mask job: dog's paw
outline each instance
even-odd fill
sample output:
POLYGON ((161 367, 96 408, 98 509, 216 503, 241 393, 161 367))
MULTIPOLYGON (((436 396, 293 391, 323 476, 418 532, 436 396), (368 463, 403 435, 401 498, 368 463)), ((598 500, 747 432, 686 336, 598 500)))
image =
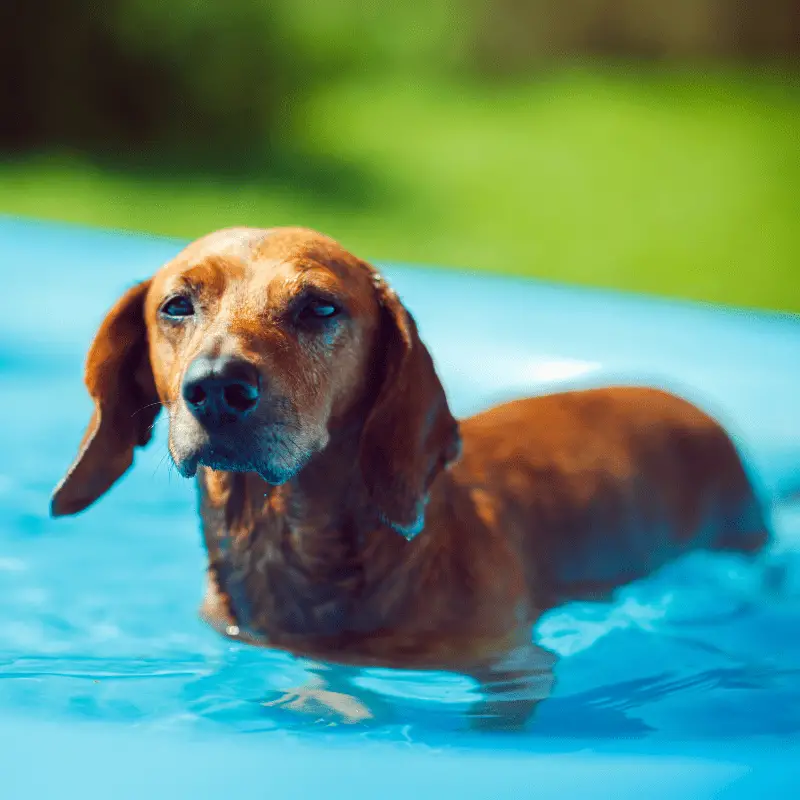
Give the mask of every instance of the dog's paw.
POLYGON ((335 717, 338 721, 347 724, 356 724, 372 720, 374 715, 366 705, 353 696, 344 693, 318 688, 304 687, 285 692, 279 698, 261 703, 264 707, 284 709, 288 711, 325 718, 335 717))

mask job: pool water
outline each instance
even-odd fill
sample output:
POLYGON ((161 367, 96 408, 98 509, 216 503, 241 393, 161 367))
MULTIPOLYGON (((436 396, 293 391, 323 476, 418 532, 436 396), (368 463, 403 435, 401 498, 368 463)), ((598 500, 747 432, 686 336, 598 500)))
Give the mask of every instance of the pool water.
MULTIPOLYGON (((132 730, 159 743, 139 757, 153 764, 174 746, 173 767, 179 770, 184 742, 221 742, 205 751, 230 760, 272 758, 272 763, 305 763, 295 748, 310 747, 317 764, 328 764, 328 795, 341 792, 335 776, 350 756, 330 757, 355 746, 362 769, 403 769, 397 751, 454 759, 451 775, 426 773, 428 790, 439 781, 459 796, 482 796, 479 788, 514 791, 545 769, 542 754, 582 752, 584 761, 562 773, 591 786, 598 764, 584 759, 622 750, 650 759, 653 776, 660 775, 659 754, 741 765, 728 783, 752 770, 758 753, 779 769, 781 752, 800 744, 800 503, 770 499, 800 482, 800 321, 797 317, 749 313, 443 271, 389 267, 386 274, 417 318, 458 415, 504 399, 572 386, 641 381, 678 390, 716 415, 732 432, 774 514, 777 539, 770 553, 754 564, 733 556, 696 554, 619 593, 612 604, 573 604, 549 613, 536 628, 535 639, 559 655, 556 690, 524 732, 507 737, 467 732, 462 713, 477 694, 469 680, 446 674, 365 670, 360 686, 383 697, 385 713, 359 727, 264 706, 276 691, 303 683, 307 666, 283 653, 231 644, 197 620, 205 569, 192 484, 168 468, 164 423, 125 479, 84 515, 56 521, 48 517, 49 494, 76 452, 91 406, 80 377, 87 344, 104 314, 125 286, 147 276, 183 246, 175 241, 0 218, 0 412, 0 733, 15 745, 0 752, 39 752, 48 740, 53 759, 81 737, 98 734, 107 743, 132 730), (516 758, 472 777, 470 769, 489 753, 516 758)), ((341 784, 344 795, 384 796, 377 771, 373 782, 341 784)), ((65 770, 60 775, 62 792, 86 795, 86 775, 65 770)), ((197 776, 211 766, 197 754, 186 774, 197 776)), ((395 790, 411 778, 396 773, 395 790)), ((123 758, 114 747, 103 758, 123 758)))

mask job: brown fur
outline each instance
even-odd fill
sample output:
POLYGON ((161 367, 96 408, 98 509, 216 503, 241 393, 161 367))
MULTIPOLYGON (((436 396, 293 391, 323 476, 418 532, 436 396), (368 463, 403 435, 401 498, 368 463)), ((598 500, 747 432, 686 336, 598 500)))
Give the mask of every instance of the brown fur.
POLYGON ((525 718, 539 696, 493 706, 492 696, 536 673, 548 673, 553 661, 531 645, 531 626, 544 610, 572 599, 603 599, 621 585, 647 575, 674 557, 697 548, 758 551, 768 539, 768 530, 735 448, 719 424, 685 400, 648 388, 612 388, 570 392, 504 404, 457 423, 411 316, 375 270, 326 237, 303 229, 232 229, 196 241, 149 280, 128 291, 106 317, 91 347, 85 379, 96 408, 75 463, 52 497, 54 515, 77 513, 95 501, 128 469, 162 405, 170 412, 170 449, 178 464, 197 431, 182 405, 180 385, 188 364, 200 354, 234 353, 255 363, 267 388, 264 413, 279 414, 283 427, 257 416, 242 446, 242 469, 197 468, 202 521, 209 562, 203 617, 225 635, 343 664, 448 669, 471 674, 488 685, 487 711, 525 718), (285 316, 300 286, 309 284, 333 294, 348 313, 327 341, 294 329, 285 316), (169 329, 159 317, 158 307, 179 286, 203 308, 187 327, 169 329), (278 485, 270 485, 248 467, 248 458, 302 465, 278 485), (265 432, 273 438, 245 457, 244 451, 265 432), (424 508, 425 529, 408 542, 409 535, 424 508))

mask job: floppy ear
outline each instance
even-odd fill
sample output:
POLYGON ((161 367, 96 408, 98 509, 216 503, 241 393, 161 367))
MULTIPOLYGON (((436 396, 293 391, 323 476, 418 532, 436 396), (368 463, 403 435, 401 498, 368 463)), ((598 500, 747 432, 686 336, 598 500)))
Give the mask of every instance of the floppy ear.
POLYGON ((450 412, 446 398, 429 353, 419 337, 415 322, 393 291, 381 287, 382 315, 380 336, 381 340, 377 355, 385 371, 377 396, 362 433, 360 455, 363 478, 383 521, 409 540, 423 530, 428 489, 438 473, 459 456, 461 444, 458 423, 450 412))
POLYGON ((74 514, 87 508, 111 487, 132 464, 134 447, 144 445, 150 440, 152 426, 160 409, 149 360, 144 315, 144 301, 150 282, 146 281, 131 288, 121 297, 103 321, 90 347, 85 368, 85 383, 94 402, 95 408, 75 460, 54 492, 51 501, 51 515, 58 516, 74 514))

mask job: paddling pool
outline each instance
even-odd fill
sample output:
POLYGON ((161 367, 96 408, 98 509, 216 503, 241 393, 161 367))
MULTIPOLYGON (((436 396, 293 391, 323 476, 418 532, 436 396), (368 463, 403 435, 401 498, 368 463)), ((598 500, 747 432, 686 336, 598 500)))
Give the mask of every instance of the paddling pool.
MULTIPOLYGON (((126 478, 85 514, 55 522, 48 517, 49 493, 73 457, 91 408, 80 376, 85 350, 100 320, 125 286, 150 274, 184 245, 174 240, 0 218, 0 760, 0 797, 13 798, 414 798, 612 797, 616 798, 793 797, 800 772, 800 502, 772 503, 778 539, 763 563, 753 565, 733 556, 696 554, 620 592, 613 603, 567 605, 548 614, 534 632, 538 641, 560 654, 557 688, 523 734, 468 733, 459 713, 475 696, 472 684, 453 675, 370 670, 362 685, 384 695, 394 714, 365 726, 341 726, 264 707, 262 697, 303 680, 303 664, 283 654, 225 642, 197 619, 204 565, 192 484, 166 469, 164 425, 126 478), (781 585, 765 591, 765 569, 780 564, 781 585)), ((383 265, 387 276, 416 317, 459 416, 516 396, 608 383, 645 383, 677 391, 717 416, 732 433, 768 503, 787 486, 800 486, 800 317, 710 307, 444 270, 383 265)))

